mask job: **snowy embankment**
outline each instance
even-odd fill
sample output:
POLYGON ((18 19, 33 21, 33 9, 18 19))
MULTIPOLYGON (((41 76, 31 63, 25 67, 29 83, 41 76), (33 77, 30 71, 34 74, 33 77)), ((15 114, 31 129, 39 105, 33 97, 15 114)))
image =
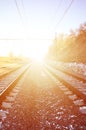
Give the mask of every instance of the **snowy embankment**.
POLYGON ((54 62, 51 61, 47 62, 51 65, 53 65, 58 68, 60 68, 66 71, 69 71, 71 73, 84 79, 86 79, 86 64, 73 62, 69 62, 65 63, 66 62, 62 62, 52 61, 54 62))

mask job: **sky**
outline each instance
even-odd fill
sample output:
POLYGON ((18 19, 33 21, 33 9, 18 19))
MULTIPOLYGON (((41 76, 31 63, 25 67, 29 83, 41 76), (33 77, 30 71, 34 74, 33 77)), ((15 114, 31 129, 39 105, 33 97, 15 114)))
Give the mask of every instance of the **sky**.
MULTIPOLYGON (((75 30, 75 29, 79 28, 80 24, 86 22, 86 0, 74 0, 71 6, 66 14, 62 20, 59 25, 57 24, 63 15, 65 11, 69 5, 71 1, 71 0, 0 0, 0 45, 1 47, 0 48, 6 48, 7 51, 7 45, 9 45, 8 50, 12 50, 13 47, 14 49, 14 44, 19 45, 20 47, 19 40, 11 40, 13 39, 25 39, 22 41, 20 40, 20 44, 22 42, 22 45, 27 43, 25 42, 30 43, 32 44, 35 43, 47 44, 45 45, 48 46, 53 38, 54 38, 56 32, 58 33, 56 34, 63 33, 68 34, 71 29, 75 30), (42 42, 39 41, 41 40, 42 42)), ((17 49, 15 46, 15 50, 17 49)))

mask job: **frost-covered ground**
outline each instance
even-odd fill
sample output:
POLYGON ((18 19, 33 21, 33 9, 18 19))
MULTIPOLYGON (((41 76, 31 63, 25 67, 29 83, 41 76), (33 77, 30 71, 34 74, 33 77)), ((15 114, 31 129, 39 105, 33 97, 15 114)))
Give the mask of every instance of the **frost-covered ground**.
POLYGON ((52 61, 47 62, 52 65, 55 65, 56 67, 60 67, 60 68, 68 71, 73 73, 86 79, 86 64, 73 62, 65 63, 67 62, 62 62, 52 61))

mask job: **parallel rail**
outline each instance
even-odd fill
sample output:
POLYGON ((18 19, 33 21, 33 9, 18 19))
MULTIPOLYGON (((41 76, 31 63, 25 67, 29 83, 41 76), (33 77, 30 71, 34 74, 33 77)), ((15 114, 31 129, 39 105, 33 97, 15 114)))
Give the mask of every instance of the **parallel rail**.
MULTIPOLYGON (((59 80, 63 85, 64 86, 67 88, 69 88, 67 89, 73 93, 72 95, 76 95, 78 97, 77 101, 79 99, 80 101, 80 99, 84 101, 84 104, 86 104, 86 94, 84 94, 77 88, 79 87, 75 87, 78 85, 76 83, 76 86, 74 86, 69 83, 62 77, 61 76, 57 71, 59 70, 57 70, 53 67, 50 66, 46 64, 45 65, 46 70, 44 71, 46 71, 49 76, 50 74, 50 78, 51 76, 53 80, 55 77, 55 82, 57 80, 58 81, 59 80)), ((84 81, 85 84, 86 83, 84 79, 83 80, 83 81, 81 80, 82 79, 72 75, 74 78, 78 78, 79 80, 83 82, 84 81)), ((61 85, 57 83, 58 87, 62 88, 59 86, 61 85)), ((65 88, 65 93, 67 91, 65 88)), ((68 96, 70 95, 72 94, 68 94, 68 96)), ((65 73, 64 71, 63 73, 65 73)), ((61 71, 61 70, 60 69, 60 71, 61 71)), ((82 89, 82 86, 81 87, 82 89)), ((85 87, 86 87, 86 86, 85 85, 85 87)), ((85 89, 86 91, 86 88, 85 89)))
POLYGON ((6 76, 19 69, 20 67, 19 65, 18 67, 8 71, 4 73, 0 74, 0 80, 6 76))
POLYGON ((78 74, 76 74, 76 73, 71 71, 71 70, 64 69, 61 65, 61 67, 59 67, 53 64, 49 64, 50 66, 61 71, 65 73, 78 79, 79 80, 84 81, 82 82, 86 83, 86 76, 82 76, 78 74))
MULTIPOLYGON (((31 64, 23 68, 22 68, 19 70, 16 71, 15 73, 11 73, 8 78, 8 76, 6 77, 6 82, 7 82, 7 77, 9 81, 9 77, 12 77, 11 79, 11 82, 8 85, 5 84, 3 90, 1 90, 1 92, 0 92, 0 107, 1 107, 2 103, 8 94, 12 91, 12 89, 14 88, 25 72, 28 70, 28 68, 31 66, 31 64), (16 76, 14 76, 16 74, 16 76), (12 75, 13 75, 13 78, 12 75), (18 73, 17 72, 18 71, 18 73), (16 73, 17 73, 17 74, 16 73)), ((4 81, 5 81, 5 78, 4 81)))

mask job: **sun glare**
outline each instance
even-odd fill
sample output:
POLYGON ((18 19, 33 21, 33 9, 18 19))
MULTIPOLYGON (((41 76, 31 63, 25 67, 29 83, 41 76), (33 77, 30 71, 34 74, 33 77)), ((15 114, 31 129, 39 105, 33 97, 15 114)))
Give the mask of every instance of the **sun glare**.
POLYGON ((26 44, 26 48, 27 49, 23 50, 22 54, 23 52, 26 57, 30 57, 30 58, 39 62, 42 62, 48 50, 49 45, 50 44, 44 41, 38 40, 34 40, 36 41, 28 41, 31 42, 26 44), (25 52, 25 50, 26 50, 26 51, 25 52))
POLYGON ((13 56, 21 56, 31 58, 33 60, 35 60, 39 62, 42 62, 48 50, 49 46, 51 43, 50 41, 46 40, 21 40, 19 41, 11 41, 1 44, 0 45, 2 49, 0 49, 0 53, 1 53, 0 55, 3 55, 3 51, 1 50, 5 50, 4 53, 4 55, 9 55, 11 51, 13 54, 13 56))

